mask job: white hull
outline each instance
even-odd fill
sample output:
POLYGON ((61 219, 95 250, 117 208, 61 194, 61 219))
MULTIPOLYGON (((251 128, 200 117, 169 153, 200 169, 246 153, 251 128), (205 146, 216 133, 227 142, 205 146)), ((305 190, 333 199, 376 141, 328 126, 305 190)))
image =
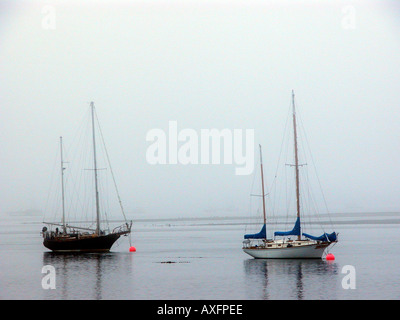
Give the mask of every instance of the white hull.
POLYGON ((275 232, 273 236, 281 236, 286 237, 279 240, 271 239, 267 239, 266 230, 266 221, 265 198, 263 172, 261 145, 260 146, 260 161, 262 189, 263 211, 263 226, 260 232, 253 234, 248 234, 244 236, 243 247, 244 252, 255 258, 262 259, 319 259, 323 257, 325 251, 333 242, 337 242, 337 236, 335 232, 328 236, 325 232, 320 238, 301 233, 300 208, 301 201, 300 197, 299 168, 298 154, 297 135, 296 116, 294 98, 294 93, 292 90, 292 106, 294 145, 294 156, 295 164, 290 166, 295 166, 296 198, 296 208, 297 218, 294 226, 292 230, 283 232, 275 232), (297 236, 297 240, 291 240, 291 238, 285 238, 288 236, 297 236), (306 239, 301 239, 302 234, 306 239))
POLYGON ((305 259, 312 258, 310 259, 322 258, 324 254, 325 249, 330 245, 328 244, 312 243, 298 246, 277 248, 253 247, 244 247, 243 250, 246 253, 255 258, 262 259, 305 259))

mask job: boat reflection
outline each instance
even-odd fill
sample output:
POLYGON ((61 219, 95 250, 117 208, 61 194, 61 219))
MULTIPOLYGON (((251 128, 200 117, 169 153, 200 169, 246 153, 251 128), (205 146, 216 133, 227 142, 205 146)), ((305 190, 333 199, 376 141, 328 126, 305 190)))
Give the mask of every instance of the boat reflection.
POLYGON ((43 252, 43 265, 50 265, 54 267, 56 271, 56 290, 43 290, 46 299, 61 299, 65 300, 80 299, 89 300, 112 299, 118 299, 122 293, 116 292, 113 290, 107 290, 107 288, 115 287, 126 288, 126 281, 130 281, 132 272, 132 255, 121 253, 96 253, 88 254, 43 252), (123 282, 124 286, 118 286, 118 282, 123 282))
POLYGON ((318 296, 322 299, 333 299, 334 290, 329 290, 338 282, 338 267, 336 263, 328 262, 324 260, 304 259, 246 259, 244 263, 249 299, 260 299, 264 300, 273 299, 304 300, 309 296, 312 297, 318 296))

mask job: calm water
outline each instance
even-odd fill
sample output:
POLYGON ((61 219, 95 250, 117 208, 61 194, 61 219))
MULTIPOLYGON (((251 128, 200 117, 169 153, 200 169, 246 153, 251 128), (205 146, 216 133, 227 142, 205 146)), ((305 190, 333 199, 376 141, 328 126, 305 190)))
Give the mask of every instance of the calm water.
POLYGON ((334 221, 340 242, 332 249, 336 261, 314 260, 255 260, 242 252, 241 247, 245 227, 238 219, 182 220, 165 221, 159 220, 138 221, 134 226, 132 243, 138 250, 134 253, 128 252, 129 240, 124 236, 113 248, 113 252, 105 254, 51 254, 42 245, 40 216, 30 215, 3 215, 0 222, 0 299, 149 299, 153 300, 176 299, 222 299, 245 300, 278 299, 400 299, 400 214, 381 213, 364 215, 341 215, 334 221), (44 265, 53 265, 56 271, 56 290, 43 290, 41 283, 44 276, 41 272, 44 265), (341 271, 345 265, 354 266, 356 273, 356 289, 346 289, 342 288, 342 279, 347 275, 341 271))

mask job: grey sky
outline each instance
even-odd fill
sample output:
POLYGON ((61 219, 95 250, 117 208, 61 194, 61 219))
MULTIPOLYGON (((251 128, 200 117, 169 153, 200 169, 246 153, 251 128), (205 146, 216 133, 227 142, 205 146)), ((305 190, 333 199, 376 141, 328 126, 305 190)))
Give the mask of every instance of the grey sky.
POLYGON ((253 176, 235 176, 234 165, 151 165, 146 162, 146 133, 153 128, 168 129, 168 121, 176 119, 179 128, 255 129, 256 142, 263 145, 267 182, 272 180, 293 88, 328 205, 331 212, 399 211, 400 171, 398 167, 400 156, 400 5, 395 1, 336 1, 333 5, 320 1, 269 1, 215 1, 17 1, 0 1, 0 189, 0 212, 43 208, 60 135, 69 142, 91 101, 95 103, 121 194, 127 213, 134 218, 189 216, 247 215, 253 176), (43 8, 48 4, 56 11, 55 29, 43 27, 43 8))

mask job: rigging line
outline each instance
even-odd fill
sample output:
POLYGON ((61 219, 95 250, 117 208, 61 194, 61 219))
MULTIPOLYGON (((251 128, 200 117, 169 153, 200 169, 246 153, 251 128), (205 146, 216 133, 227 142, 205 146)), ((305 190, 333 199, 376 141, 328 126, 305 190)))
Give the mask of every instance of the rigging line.
MULTIPOLYGON (((292 220, 289 220, 290 213, 293 209, 296 210, 296 208, 293 208, 292 210, 291 203, 296 201, 295 194, 295 189, 296 185, 295 180, 295 174, 294 170, 291 170, 291 175, 289 191, 289 196, 287 206, 287 222, 285 223, 289 224, 290 227, 292 223, 292 220)), ((293 219, 292 216, 291 219, 293 219)))
MULTIPOLYGON (((86 203, 86 207, 85 216, 87 222, 91 221, 93 225, 95 219, 94 215, 96 214, 95 201, 93 197, 93 191, 95 188, 95 182, 92 175, 86 173, 88 172, 81 169, 81 173, 83 177, 84 199, 86 203)), ((85 158, 84 159, 85 167, 90 168, 93 166, 92 159, 92 146, 88 137, 93 135, 88 133, 91 131, 91 127, 89 118, 91 118, 90 112, 88 110, 86 133, 86 139, 84 140, 85 144, 85 149, 83 149, 82 154, 85 158)))
MULTIPOLYGON (((249 208, 249 213, 247 216, 246 232, 248 231, 247 230, 255 232, 260 229, 259 228, 258 223, 261 218, 259 207, 259 203, 257 200, 257 205, 254 205, 254 209, 256 212, 256 214, 253 214, 253 201, 255 201, 251 195, 250 193, 249 208), (257 223, 253 223, 252 218, 254 218, 256 222, 257 223)), ((253 192, 256 179, 256 177, 258 177, 259 172, 258 170, 254 170, 252 183, 251 186, 250 192, 253 192)), ((258 159, 255 166, 258 167, 259 165, 258 159)))
MULTIPOLYGON (((307 230, 307 222, 311 227, 312 223, 310 218, 314 208, 316 214, 318 211, 318 207, 316 202, 313 197, 312 186, 310 182, 309 171, 307 167, 300 171, 300 176, 303 183, 303 194, 301 197, 302 206, 304 207, 304 211, 308 211, 309 213, 303 217, 303 228, 307 230)), ((304 126, 300 114, 300 109, 302 108, 297 108, 298 123, 300 123, 298 132, 299 138, 299 145, 298 143, 299 151, 299 155, 307 165, 307 161, 308 162, 306 149, 305 149, 303 141, 305 140, 304 135, 304 126)))
MULTIPOLYGON (((308 173, 309 173, 307 166, 307 154, 304 148, 304 142, 303 132, 300 127, 297 133, 298 133, 298 148, 299 158, 304 164, 299 166, 302 168, 299 170, 300 180, 302 183, 302 187, 303 191, 300 195, 300 201, 303 208, 303 212, 308 212, 308 214, 302 216, 302 226, 303 230, 307 229, 308 225, 311 226, 311 221, 312 205, 313 203, 309 200, 313 198, 312 197, 311 186, 309 177, 308 173)), ((297 115, 298 123, 301 123, 300 114, 300 108, 297 108, 297 115)))
POLYGON ((331 217, 327 204, 326 200, 322 187, 316 167, 313 155, 311 151, 307 136, 303 123, 303 122, 300 115, 299 115, 302 131, 304 132, 304 136, 307 143, 308 151, 311 157, 312 162, 313 166, 317 179, 321 192, 325 207, 327 211, 329 220, 332 227, 333 227, 333 223, 331 217))
MULTIPOLYGON (((44 220, 46 220, 46 218, 45 216, 47 211, 49 207, 50 195, 51 194, 50 190, 54 190, 53 186, 55 182, 55 170, 59 152, 60 151, 57 151, 54 158, 53 165, 52 174, 51 172, 49 187, 47 194, 47 196, 44 208, 44 220)), ((56 210, 54 210, 54 202, 53 204, 53 219, 55 219, 56 213, 55 215, 56 210)), ((58 148, 56 149, 58 150, 58 148)))
POLYGON ((273 186, 273 190, 271 187, 271 191, 274 196, 275 197, 269 197, 271 210, 272 214, 273 222, 272 226, 274 230, 275 229, 277 224, 277 213, 278 211, 276 207, 277 192, 277 186, 276 182, 273 186))
MULTIPOLYGON (((249 209, 247 217, 247 222, 245 226, 245 232, 247 232, 247 228, 250 223, 250 218, 252 215, 252 199, 250 196, 249 205, 249 209)), ((250 190, 252 193, 254 189, 255 178, 257 174, 258 170, 254 170, 252 182, 250 190)), ((258 162, 257 161, 256 166, 258 166, 258 162)))
MULTIPOLYGON (((284 185, 285 191, 285 198, 286 204, 285 202, 286 214, 285 227, 288 227, 289 213, 291 209, 290 205, 291 199, 292 191, 294 184, 293 185, 294 177, 293 170, 290 169, 285 166, 284 165, 283 169, 285 173, 285 187, 284 185)), ((285 153, 286 159, 284 160, 287 160, 289 153, 289 135, 286 142, 286 149, 285 153)))
POLYGON ((274 179, 272 183, 271 188, 272 190, 272 186, 276 181, 277 175, 280 163, 281 155, 282 155, 283 145, 284 143, 287 130, 287 128, 290 116, 290 109, 289 107, 287 114, 285 125, 283 132, 280 148, 277 164, 276 168, 275 173, 274 179))
POLYGON ((97 113, 96 111, 94 112, 96 119, 100 134, 104 147, 105 152, 110 169, 111 174, 114 184, 114 185, 117 195, 121 210, 124 217, 125 222, 127 222, 127 221, 122 203, 118 190, 118 188, 116 182, 111 164, 108 153, 106 148, 104 139, 102 131, 100 125, 97 115, 97 113))
POLYGON ((104 216, 104 220, 107 227, 109 230, 109 223, 108 216, 107 212, 110 212, 109 198, 108 187, 108 176, 106 173, 103 178, 99 180, 99 193, 105 195, 100 199, 101 203, 101 207, 103 208, 103 213, 100 215, 104 216))
MULTIPOLYGON (((285 185, 287 180, 286 177, 286 173, 285 166, 281 166, 281 160, 283 153, 284 149, 286 149, 285 155, 287 159, 287 152, 289 143, 288 140, 288 124, 290 119, 291 111, 291 102, 290 104, 287 113, 285 124, 283 131, 279 152, 277 164, 276 166, 274 178, 271 184, 269 193, 274 195, 274 197, 271 197, 271 205, 272 209, 273 217, 275 221, 273 226, 275 229, 278 223, 278 218, 274 216, 277 215, 278 217, 278 212, 280 211, 279 204, 281 202, 282 188, 282 184, 278 189, 278 175, 281 169, 283 171, 283 175, 285 178, 285 185), (272 194, 272 189, 274 191, 272 194)), ((286 198, 287 200, 287 188, 283 188, 285 189, 286 198)))
MULTIPOLYGON (((308 174, 308 170, 306 171, 307 177, 307 185, 308 187, 310 207, 313 205, 315 209, 315 216, 319 224, 323 231, 324 233, 325 231, 325 230, 321 222, 319 213, 320 211, 318 204, 314 196, 313 197, 314 193, 312 189, 312 184, 310 183, 310 179, 308 174)), ((311 216, 310 218, 310 224, 311 222, 311 216)))
MULTIPOLYGON (((277 221, 275 215, 278 215, 279 211, 279 204, 281 200, 282 192, 282 185, 278 186, 278 176, 280 176, 281 175, 280 170, 284 170, 284 169, 281 164, 281 160, 283 153, 284 149, 286 149, 286 144, 285 146, 287 132, 287 128, 289 119, 289 112, 286 118, 285 126, 283 131, 282 138, 279 151, 278 159, 273 180, 271 184, 270 191, 271 195, 272 194, 272 190, 274 190, 274 194, 273 192, 274 197, 273 198, 271 197, 272 202, 273 214, 275 221, 274 229, 276 227, 277 221)), ((286 173, 284 171, 284 177, 286 173)))
MULTIPOLYGON (((305 195, 303 198, 303 204, 304 210, 308 210, 308 214, 304 217, 307 219, 308 226, 305 222, 304 224, 304 230, 306 230, 309 225, 311 230, 312 222, 311 217, 312 213, 314 213, 317 211, 313 211, 313 209, 315 210, 317 207, 315 203, 313 201, 311 186, 309 179, 308 170, 306 170, 302 172, 302 176, 305 183, 304 188, 303 188, 307 194, 307 198, 305 195)), ((317 217, 318 219, 318 214, 317 217)))
MULTIPOLYGON (((82 186, 82 180, 84 180, 84 171, 82 170, 78 170, 79 174, 77 174, 77 179, 72 179, 72 186, 73 186, 72 190, 74 193, 72 198, 71 196, 71 208, 74 207, 74 219, 76 219, 77 212, 81 209, 83 213, 85 209, 84 199, 86 198, 86 194, 80 190, 78 188, 85 190, 84 186, 83 189, 82 186), (83 194, 83 199, 82 197, 83 194)), ((85 154, 82 152, 80 153, 80 157, 77 162, 78 163, 85 163, 81 161, 85 155, 86 155, 85 159, 87 159, 87 154, 85 154)))
MULTIPOLYGON (((312 222, 311 220, 311 216, 312 212, 315 213, 319 212, 318 211, 318 208, 316 204, 316 203, 313 202, 313 196, 312 188, 310 182, 309 174, 308 170, 305 170, 303 173, 305 177, 307 190, 308 196, 307 201, 308 199, 307 203, 309 214, 307 215, 309 224, 310 224, 310 227, 312 222), (314 212, 313 210, 313 204, 314 206, 315 210, 314 212)), ((316 215, 317 217, 318 220, 318 215, 316 215)))
POLYGON ((68 147, 66 151, 66 156, 71 155, 71 157, 66 157, 72 160, 69 170, 68 169, 65 182, 68 186, 70 180, 72 180, 72 190, 70 189, 69 205, 68 212, 74 212, 73 218, 70 214, 70 217, 75 219, 78 211, 78 207, 79 205, 83 211, 84 207, 81 201, 80 197, 80 193, 76 187, 81 185, 82 175, 84 174, 80 171, 76 172, 78 169, 74 167, 75 163, 79 164, 84 163, 83 160, 85 155, 85 150, 89 150, 84 143, 83 136, 88 136, 87 132, 89 128, 87 118, 88 120, 89 113, 87 109, 82 117, 78 127, 71 142, 68 147), (71 178, 76 176, 77 179, 71 178), (78 172, 81 172, 79 175, 78 172))
MULTIPOLYGON (((79 195, 80 194, 78 190, 77 189, 77 185, 80 185, 80 180, 81 174, 77 180, 71 178, 72 176, 72 170, 70 170, 68 176, 67 174, 66 182, 66 186, 67 186, 70 180, 73 181, 69 184, 72 184, 72 190, 73 194, 69 197, 69 202, 68 204, 69 206, 67 211, 70 213, 75 211, 73 218, 76 219, 76 213, 78 210, 78 205, 82 206, 79 195), (75 198, 76 196, 76 200, 75 202, 75 198)), ((71 166, 71 169, 73 169, 73 166, 71 166)))
POLYGON ((96 209, 95 200, 91 191, 95 189, 95 184, 94 180, 92 176, 86 175, 85 186, 86 191, 85 195, 87 198, 86 197, 88 211, 86 213, 86 219, 88 222, 91 221, 93 226, 94 220, 96 220, 95 214, 96 216, 96 209))
POLYGON ((85 131, 82 130, 79 141, 80 142, 76 145, 80 148, 77 148, 76 153, 80 156, 76 163, 80 164, 79 169, 77 168, 76 176, 78 177, 77 181, 74 186, 75 196, 78 198, 75 202, 76 211, 78 211, 78 205, 80 205, 82 212, 82 218, 84 216, 86 221, 88 221, 89 199, 87 195, 88 190, 87 185, 87 178, 86 171, 82 170, 82 166, 86 168, 89 157, 90 157, 89 152, 90 149, 88 139, 86 138, 90 135, 88 133, 90 129, 89 124, 89 112, 87 112, 86 117, 84 123, 86 124, 85 131), (81 192, 77 191, 76 184, 80 187, 81 192), (82 138, 84 132, 85 139, 82 138))

